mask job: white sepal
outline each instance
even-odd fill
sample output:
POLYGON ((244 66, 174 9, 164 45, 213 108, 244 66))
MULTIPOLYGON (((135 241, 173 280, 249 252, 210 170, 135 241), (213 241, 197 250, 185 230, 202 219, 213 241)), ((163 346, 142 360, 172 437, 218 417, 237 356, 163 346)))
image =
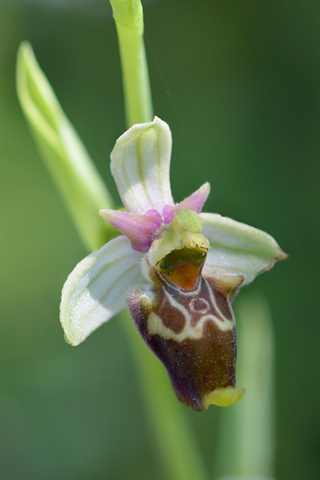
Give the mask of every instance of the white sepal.
POLYGON ((272 236, 258 229, 217 214, 201 213, 200 216, 203 222, 203 228, 202 232, 209 242, 210 247, 203 273, 209 276, 213 273, 222 274, 242 275, 244 279, 243 285, 250 283, 256 276, 264 271, 272 268, 276 260, 285 259, 287 255, 283 252, 272 236))
POLYGON ((145 283, 140 271, 140 263, 143 253, 133 251, 128 238, 121 236, 110 241, 99 250, 90 254, 80 262, 69 276, 63 288, 60 309, 60 319, 68 342, 74 346, 82 342, 92 332, 119 312, 125 308, 126 297, 129 290, 134 286, 145 283))
POLYGON ((131 213, 142 214, 151 208, 161 212, 165 204, 174 205, 171 193, 169 174, 172 141, 170 127, 156 116, 152 122, 134 125, 118 139, 111 155, 111 171, 116 182, 121 199, 127 211, 131 213))

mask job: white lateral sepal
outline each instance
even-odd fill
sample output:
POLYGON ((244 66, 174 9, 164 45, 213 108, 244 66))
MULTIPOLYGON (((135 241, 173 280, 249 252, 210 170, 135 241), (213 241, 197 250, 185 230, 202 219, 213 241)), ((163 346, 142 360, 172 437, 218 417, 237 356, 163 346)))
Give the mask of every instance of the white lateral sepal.
POLYGON ((69 276, 63 288, 60 309, 60 319, 68 342, 74 346, 84 341, 87 336, 112 317, 125 308, 126 297, 129 290, 134 286, 145 282, 140 272, 140 262, 143 254, 132 250, 129 240, 123 235, 110 241, 99 250, 90 254, 79 263, 69 276))
POLYGON ((200 216, 203 222, 203 228, 202 232, 209 242, 210 247, 203 273, 208 276, 213 272, 216 274, 223 274, 242 275, 244 278, 243 286, 249 283, 259 274, 266 270, 271 269, 275 261, 286 258, 286 254, 281 249, 272 236, 260 230, 245 224, 217 214, 205 213, 201 213, 200 216))

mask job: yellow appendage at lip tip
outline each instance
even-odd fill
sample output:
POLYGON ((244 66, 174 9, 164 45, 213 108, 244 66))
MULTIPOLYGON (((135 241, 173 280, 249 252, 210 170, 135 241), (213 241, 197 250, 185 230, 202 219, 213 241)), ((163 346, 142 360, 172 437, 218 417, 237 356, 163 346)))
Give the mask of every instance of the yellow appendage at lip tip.
POLYGON ((235 388, 231 386, 227 386, 229 387, 218 388, 211 392, 206 394, 203 398, 203 404, 207 409, 211 403, 215 405, 226 407, 231 405, 239 400, 244 396, 245 392, 245 388, 235 388))

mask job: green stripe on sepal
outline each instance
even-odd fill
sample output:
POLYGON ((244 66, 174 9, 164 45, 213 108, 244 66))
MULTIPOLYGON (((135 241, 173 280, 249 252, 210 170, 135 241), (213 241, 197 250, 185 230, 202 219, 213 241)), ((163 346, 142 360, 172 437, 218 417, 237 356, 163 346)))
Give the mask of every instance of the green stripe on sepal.
POLYGON ((65 282, 62 292, 60 310, 60 319, 67 342, 74 346, 80 344, 96 329, 125 308, 127 293, 137 284, 143 284, 144 280, 140 272, 140 262, 143 254, 132 250, 129 240, 123 236, 119 236, 106 244, 99 250, 92 253, 86 257, 78 264, 65 282))
POLYGON ((272 236, 258 229, 217 214, 205 213, 199 214, 203 222, 203 228, 202 232, 209 242, 210 247, 204 270, 204 274, 210 276, 211 272, 224 274, 241 275, 244 277, 243 285, 250 283, 259 274, 266 270, 271 269, 276 261, 287 258, 287 256, 282 250, 272 236))

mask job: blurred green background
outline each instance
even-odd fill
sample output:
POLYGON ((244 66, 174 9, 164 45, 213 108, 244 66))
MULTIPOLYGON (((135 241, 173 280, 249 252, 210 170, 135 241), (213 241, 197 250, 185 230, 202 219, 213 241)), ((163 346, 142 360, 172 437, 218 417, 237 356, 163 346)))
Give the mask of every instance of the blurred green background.
MULTIPOLYGON (((23 40, 29 40, 63 107, 78 131, 113 194, 117 195, 109 169, 109 155, 117 138, 125 130, 124 109, 116 32, 107 0, 52 1, 0 0, 0 172, 1 186, 0 391, 0 480, 62 479, 71 480, 163 479, 152 440, 132 356, 120 323, 115 318, 76 349, 64 343, 58 315, 61 286, 75 265, 86 253, 36 150, 16 98, 15 89, 15 62, 18 45, 23 40)), ((320 479, 319 454, 320 441, 319 376, 319 277, 320 83, 320 3, 316 0, 300 2, 268 0, 251 1, 199 0, 149 0, 144 3, 146 44, 156 114, 170 124, 174 140, 171 179, 175 200, 180 201, 208 179, 213 190, 204 210, 217 212, 263 229, 274 236, 290 257, 242 291, 241 297, 261 291, 268 300, 274 321, 276 340, 277 443, 276 456, 277 480, 320 479)), ((215 462, 214 449, 220 409, 212 407, 205 413, 186 411, 202 446, 209 467, 215 462)))

